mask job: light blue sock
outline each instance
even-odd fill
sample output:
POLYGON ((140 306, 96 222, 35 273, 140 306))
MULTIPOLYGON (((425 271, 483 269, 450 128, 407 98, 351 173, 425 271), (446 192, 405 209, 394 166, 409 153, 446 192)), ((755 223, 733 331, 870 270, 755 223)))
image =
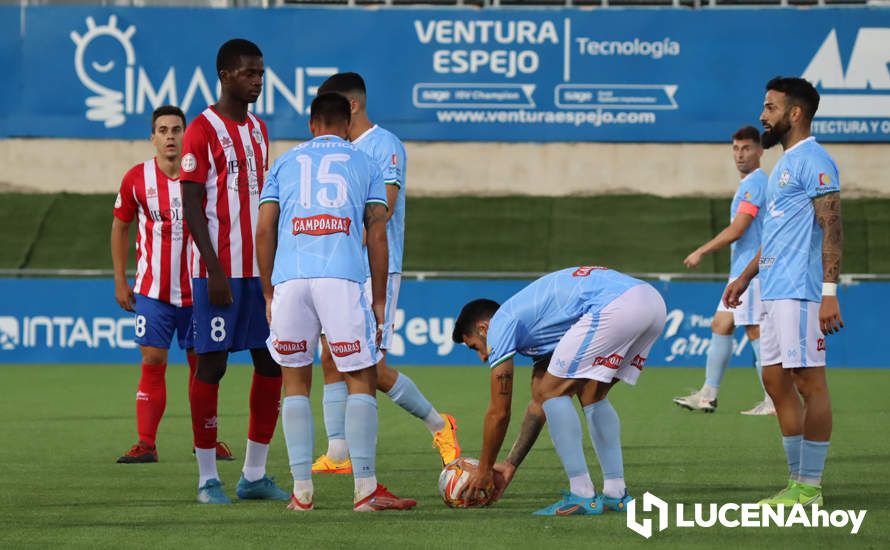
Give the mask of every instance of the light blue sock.
POLYGON ((755 359, 755 364, 758 380, 763 390, 766 396, 766 392, 763 380, 763 366, 760 357, 760 344, 759 339, 755 340, 751 340, 750 343, 755 359))
POLYGON ((330 384, 325 384, 323 390, 323 407, 324 421, 326 433, 328 439, 345 439, 345 421, 347 394, 348 395, 346 382, 342 381, 330 384))
POLYGON ((288 396, 283 399, 281 418, 293 480, 301 481, 311 479, 311 470, 314 438, 313 419, 309 398, 305 396, 288 396))
POLYGON ((428 416, 433 408, 431 403, 427 400, 417 387, 415 383, 406 375, 399 373, 395 383, 387 394, 395 403, 414 416, 422 420, 428 416))
POLYGON ((358 478, 374 477, 376 474, 375 470, 376 448, 378 425, 377 403, 375 397, 365 394, 358 393, 348 395, 345 410, 345 436, 353 468, 354 476, 358 478))
POLYGON ((570 479, 585 475, 589 473, 582 446, 582 433, 579 418, 572 404, 571 397, 562 396, 545 400, 543 405, 552 441, 557 452, 562 462, 567 475, 570 479))
POLYGON ((830 443, 829 441, 812 441, 803 439, 801 443, 800 452, 800 472, 799 479, 801 483, 812 485, 820 486, 825 463, 830 443))
POLYGON ((792 479, 797 479, 800 471, 801 455, 803 436, 801 435, 796 435, 792 436, 783 436, 782 440, 786 455, 789 470, 789 474, 792 479))
POLYGON ((729 362, 732 353, 733 343, 733 339, 731 335, 724 335, 712 333, 707 354, 706 367, 706 384, 714 388, 719 388, 722 379, 729 362))
POLYGON ((624 479, 622 451, 620 440, 620 421, 616 411, 607 398, 582 408, 587 420, 590 435, 602 470, 604 480, 613 479, 624 479))

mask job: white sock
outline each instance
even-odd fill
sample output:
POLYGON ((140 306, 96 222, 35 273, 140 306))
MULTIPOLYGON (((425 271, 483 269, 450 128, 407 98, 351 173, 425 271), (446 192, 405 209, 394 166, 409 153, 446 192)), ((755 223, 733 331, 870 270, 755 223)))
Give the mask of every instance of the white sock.
POLYGON ((589 474, 583 474, 569 479, 570 485, 570 491, 575 495, 582 498, 592 498, 596 494, 594 486, 589 474))
POLYGON ((294 480, 293 487, 293 493, 301 503, 305 504, 312 501, 314 490, 313 484, 311 479, 307 480, 294 480))
POLYGON ((357 502, 368 496, 376 490, 377 484, 376 476, 371 476, 369 477, 355 478, 355 484, 354 501, 357 502))
POLYGON ((445 428, 445 420, 437 410, 433 407, 428 415, 423 420, 424 424, 433 435, 445 428))
POLYGON ((604 495, 610 498, 620 498, 624 496, 626 492, 626 486, 624 478, 615 478, 613 479, 605 479, 604 482, 603 491, 604 495))
POLYGON ((345 460, 349 457, 347 444, 345 439, 340 438, 336 439, 328 439, 328 448, 326 454, 328 458, 335 462, 341 462, 345 460))
POLYGON ((718 392, 718 388, 715 388, 707 384, 704 384, 700 391, 700 395, 704 398, 710 400, 717 398, 718 392))
POLYGON ((199 471, 199 478, 198 487, 201 488, 205 483, 211 479, 219 479, 216 460, 216 447, 208 449, 195 448, 195 455, 197 459, 199 471))
POLYGON ((245 456, 244 466, 242 469, 243 477, 249 482, 253 482, 263 478, 266 473, 266 463, 269 449, 269 445, 256 442, 248 439, 245 456))

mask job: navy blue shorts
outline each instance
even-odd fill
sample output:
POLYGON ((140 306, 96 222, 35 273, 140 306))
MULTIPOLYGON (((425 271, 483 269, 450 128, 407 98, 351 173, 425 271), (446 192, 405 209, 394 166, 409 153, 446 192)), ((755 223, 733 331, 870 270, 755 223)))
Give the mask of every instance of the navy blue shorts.
POLYGON ((228 278, 233 298, 233 303, 224 307, 212 306, 209 301, 206 278, 193 278, 192 283, 193 309, 192 313, 194 346, 198 354, 220 351, 237 351, 261 348, 266 350, 266 341, 269 335, 269 327, 265 314, 265 303, 259 277, 252 278, 228 278))
POLYGON ((135 342, 141 346, 148 346, 169 349, 175 331, 180 349, 189 349, 193 347, 192 332, 192 307, 178 307, 162 301, 135 293, 135 310, 136 314, 135 331, 136 336, 135 342))

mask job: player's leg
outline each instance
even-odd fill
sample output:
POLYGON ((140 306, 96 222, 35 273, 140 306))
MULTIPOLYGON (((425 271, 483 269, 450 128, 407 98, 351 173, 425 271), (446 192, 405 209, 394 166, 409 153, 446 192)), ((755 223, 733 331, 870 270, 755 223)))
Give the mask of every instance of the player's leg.
POLYGON ((327 452, 319 457, 312 466, 312 472, 320 474, 352 474, 352 469, 345 438, 345 415, 347 395, 347 387, 343 375, 337 370, 325 335, 321 334, 321 360, 324 379, 323 396, 323 408, 324 422, 328 443, 327 452))
POLYGON ((268 349, 273 360, 281 366, 285 397, 282 406, 282 423, 292 476, 294 481, 288 508, 297 511, 311 510, 313 506, 313 486, 311 478, 311 470, 314 438, 314 422, 309 400, 312 377, 312 364, 320 329, 320 324, 309 294, 310 281, 306 279, 284 281, 275 287, 271 309, 272 316, 268 349))
POLYGON ((135 323, 136 341, 140 346, 141 360, 141 372, 136 395, 136 412, 138 441, 129 451, 117 459, 117 463, 144 463, 157 462, 158 458, 156 446, 157 429, 166 407, 166 389, 165 376, 167 365, 168 350, 176 325, 175 306, 137 294, 135 298, 136 324, 135 323))
POLYGON ((604 308, 600 316, 601 325, 592 343, 600 350, 612 350, 622 358, 616 371, 612 360, 593 367, 589 372, 591 379, 587 381, 579 396, 588 427, 589 433, 603 474, 603 504, 605 508, 624 513, 632 497, 628 494, 625 481, 619 417, 607 396, 610 390, 619 379, 629 385, 635 385, 641 373, 651 349, 662 333, 666 318, 666 307, 660 294, 649 285, 640 285, 629 290, 604 308))
POLYGON ((281 368, 271 355, 267 345, 270 333, 265 314, 265 303, 259 278, 232 279, 233 294, 237 294, 235 288, 240 285, 240 308, 237 327, 238 334, 231 350, 249 349, 254 369, 249 397, 249 424, 244 463, 236 492, 240 499, 290 500, 290 495, 278 487, 266 473, 266 468, 270 443, 275 431, 280 410, 282 381, 281 368))
POLYGON ((237 315, 237 296, 233 287, 234 304, 223 307, 212 306, 209 302, 206 279, 195 278, 193 282, 193 302, 192 315, 194 348, 198 358, 195 376, 190 387, 189 395, 195 451, 199 471, 198 492, 198 501, 207 504, 228 504, 231 500, 223 493, 216 462, 217 422, 219 383, 227 369, 228 351, 232 344, 237 315))
MULTIPOLYGON (((387 295, 382 343, 380 347, 383 352, 380 360, 377 364, 377 388, 385 394, 404 410, 422 421, 433 437, 433 446, 438 448, 444 465, 460 457, 460 448, 456 436, 457 425, 455 420, 451 415, 439 413, 410 377, 388 366, 386 360, 386 351, 391 348, 401 279, 401 275, 397 273, 390 273, 387 279, 387 295)), ((366 299, 371 302, 371 282, 369 278, 365 283, 364 288, 366 299)))
POLYGON ((760 278, 755 278, 751 282, 747 291, 747 301, 743 302, 741 306, 735 309, 733 313, 736 326, 744 326, 747 338, 750 343, 754 356, 758 382, 764 393, 763 400, 758 403, 751 409, 741 412, 741 414, 758 416, 767 415, 775 415, 775 409, 763 383, 763 364, 760 351, 760 326, 763 316, 763 307, 760 292, 760 278))
POLYGON ((354 497, 354 511, 380 511, 390 509, 407 509, 416 505, 416 501, 398 498, 376 481, 376 446, 378 429, 376 364, 381 356, 375 342, 376 323, 361 286, 355 282, 338 279, 312 279, 311 284, 311 293, 314 306, 332 348, 336 367, 344 375, 347 387, 344 433, 352 465, 355 484, 354 497))
POLYGON ((712 332, 706 356, 705 383, 698 391, 686 396, 674 398, 674 403, 689 410, 700 410, 706 412, 715 412, 717 405, 717 397, 722 379, 730 361, 733 349, 733 333, 735 326, 732 311, 726 309, 721 302, 712 320, 712 332))

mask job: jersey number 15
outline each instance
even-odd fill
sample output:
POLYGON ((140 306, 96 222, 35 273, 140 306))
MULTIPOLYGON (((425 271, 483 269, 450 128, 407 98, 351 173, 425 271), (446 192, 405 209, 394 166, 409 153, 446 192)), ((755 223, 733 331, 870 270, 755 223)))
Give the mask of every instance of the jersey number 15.
POLYGON ((321 159, 314 178, 313 177, 313 159, 307 155, 299 155, 295 158, 300 165, 300 202, 302 207, 308 209, 312 207, 312 187, 313 179, 319 184, 333 185, 336 193, 334 197, 330 198, 329 187, 324 187, 317 192, 316 197, 319 205, 328 208, 340 208, 347 202, 347 181, 342 175, 330 172, 332 164, 339 162, 346 162, 351 158, 348 154, 325 154, 321 159))

